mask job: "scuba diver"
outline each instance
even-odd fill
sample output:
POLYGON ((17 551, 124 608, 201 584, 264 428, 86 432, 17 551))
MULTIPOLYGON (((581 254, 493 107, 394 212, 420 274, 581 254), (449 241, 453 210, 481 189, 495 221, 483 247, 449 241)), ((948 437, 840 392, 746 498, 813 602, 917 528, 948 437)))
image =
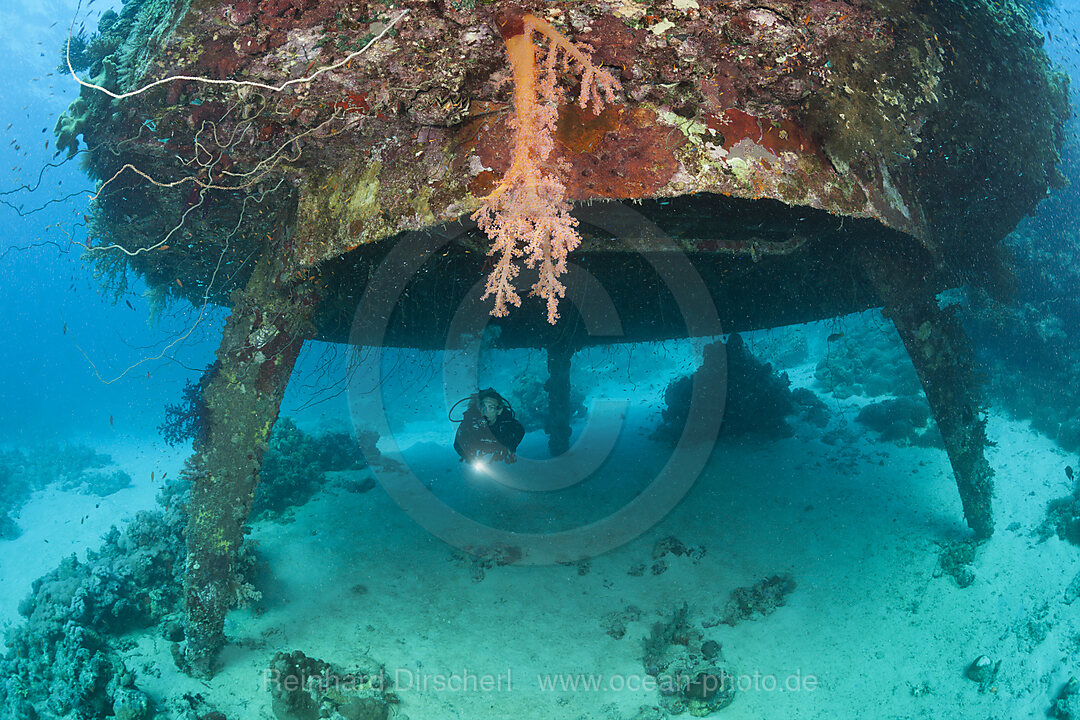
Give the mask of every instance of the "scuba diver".
POLYGON ((502 460, 508 463, 516 462, 515 452, 524 435, 524 428, 516 418, 508 402, 492 388, 486 388, 465 399, 470 401, 456 433, 454 447, 462 461, 474 462, 482 459, 482 455, 490 454, 492 460, 502 460))

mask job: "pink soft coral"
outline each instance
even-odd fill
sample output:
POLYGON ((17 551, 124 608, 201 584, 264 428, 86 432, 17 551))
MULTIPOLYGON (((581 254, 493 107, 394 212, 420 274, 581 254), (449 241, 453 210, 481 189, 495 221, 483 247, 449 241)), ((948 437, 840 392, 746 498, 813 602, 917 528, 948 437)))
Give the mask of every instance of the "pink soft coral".
POLYGON ((566 291, 559 278, 566 270, 567 255, 581 243, 563 184, 556 174, 545 172, 543 166, 552 151, 558 106, 564 95, 557 85, 557 65, 575 69, 582 77, 578 103, 583 108, 591 103, 594 113, 601 112, 605 100, 611 102, 619 83, 611 74, 594 66, 589 58, 545 21, 527 14, 521 19, 522 31, 504 38, 514 78, 514 119, 515 144, 510 168, 472 217, 492 240, 491 254, 499 258, 487 279, 485 297, 494 296, 493 316, 506 316, 509 304, 519 307, 521 301, 513 282, 519 271, 518 258, 524 255, 526 266, 539 269, 539 278, 530 291, 547 302, 548 322, 554 324, 558 318, 558 303, 566 291), (537 71, 533 32, 539 32, 549 40, 543 66, 537 71))

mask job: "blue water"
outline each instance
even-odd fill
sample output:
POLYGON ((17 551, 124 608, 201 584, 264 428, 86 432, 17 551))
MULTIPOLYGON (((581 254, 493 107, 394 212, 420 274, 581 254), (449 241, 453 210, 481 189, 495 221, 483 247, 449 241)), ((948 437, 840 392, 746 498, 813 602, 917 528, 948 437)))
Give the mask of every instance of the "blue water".
POLYGON ((155 327, 147 327, 148 304, 143 296, 144 286, 133 279, 129 292, 116 302, 99 294, 98 287, 81 258, 82 226, 93 186, 74 160, 53 156, 53 128, 58 117, 78 94, 75 82, 58 71, 61 49, 73 18, 93 29, 101 12, 120 3, 101 0, 76 15, 76 3, 59 0, 29 3, 4 2, 0 14, 5 30, 0 36, 5 62, 5 82, 0 85, 0 127, 7 128, 0 152, 0 201, 0 307, 4 341, 0 347, 0 367, 6 368, 0 388, 0 424, 4 442, 21 443, 106 438, 117 432, 151 435, 162 419, 162 403, 175 401, 186 378, 196 377, 213 357, 220 313, 205 321, 191 337, 162 359, 141 364, 121 379, 115 380, 126 368, 152 355, 195 322, 190 308, 176 308, 155 327))

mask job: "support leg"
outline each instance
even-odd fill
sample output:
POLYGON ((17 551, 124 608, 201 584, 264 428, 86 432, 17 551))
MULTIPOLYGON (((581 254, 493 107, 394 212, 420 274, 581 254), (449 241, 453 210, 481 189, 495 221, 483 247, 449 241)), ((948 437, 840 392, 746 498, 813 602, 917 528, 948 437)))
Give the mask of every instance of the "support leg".
POLYGON ((967 523, 978 539, 988 538, 993 532, 992 505, 993 471, 983 454, 987 441, 985 430, 986 421, 982 414, 982 395, 974 369, 973 353, 969 341, 954 312, 940 307, 934 297, 925 297, 910 258, 891 257, 880 251, 863 257, 863 266, 884 303, 886 315, 892 319, 913 362, 952 464, 967 523))
POLYGON ((281 283, 272 260, 263 258, 245 288, 234 295, 234 306, 225 328, 216 363, 202 397, 207 411, 207 426, 197 443, 191 469, 192 487, 186 535, 188 553, 184 588, 186 644, 184 658, 189 673, 202 678, 214 675, 216 657, 226 641, 223 629, 225 614, 236 602, 235 565, 262 459, 290 375, 304 338, 311 335, 308 324, 315 305, 315 296, 310 284, 288 285, 281 283))
POLYGON ((570 368, 573 350, 570 346, 559 345, 547 347, 547 362, 549 377, 545 384, 548 396, 548 416, 545 423, 545 429, 549 437, 549 450, 552 456, 559 456, 568 450, 571 433, 570 382, 570 368))
POLYGON ((955 475, 966 520, 978 539, 988 538, 993 532, 992 506, 993 472, 983 453, 986 445, 985 420, 981 413, 981 396, 973 370, 972 353, 968 340, 955 314, 942 308, 932 299, 920 304, 888 309, 914 364, 947 450, 955 475))

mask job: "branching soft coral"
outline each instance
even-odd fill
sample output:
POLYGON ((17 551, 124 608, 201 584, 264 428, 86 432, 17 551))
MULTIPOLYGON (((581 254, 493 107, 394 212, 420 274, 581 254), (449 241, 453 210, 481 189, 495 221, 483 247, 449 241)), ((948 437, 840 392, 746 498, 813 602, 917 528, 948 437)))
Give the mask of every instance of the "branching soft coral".
POLYGON ((521 301, 514 286, 522 255, 528 268, 538 267, 539 277, 530 292, 547 302, 548 320, 553 325, 558 318, 558 303, 566 291, 559 278, 566 270, 567 255, 581 243, 563 185, 556 171, 545 171, 545 164, 553 148, 553 138, 559 105, 566 95, 557 85, 559 70, 573 70, 582 77, 578 103, 583 109, 591 103, 594 113, 600 114, 605 101, 611 102, 620 84, 611 74, 593 65, 589 57, 543 20, 527 14, 518 22, 503 24, 502 32, 512 68, 514 85, 514 148, 510 168, 496 187, 472 217, 493 242, 489 254, 498 257, 487 279, 485 297, 494 296, 492 315, 502 317, 508 313, 508 303, 519 307, 521 301), (541 69, 537 69, 534 32, 549 40, 541 69))

